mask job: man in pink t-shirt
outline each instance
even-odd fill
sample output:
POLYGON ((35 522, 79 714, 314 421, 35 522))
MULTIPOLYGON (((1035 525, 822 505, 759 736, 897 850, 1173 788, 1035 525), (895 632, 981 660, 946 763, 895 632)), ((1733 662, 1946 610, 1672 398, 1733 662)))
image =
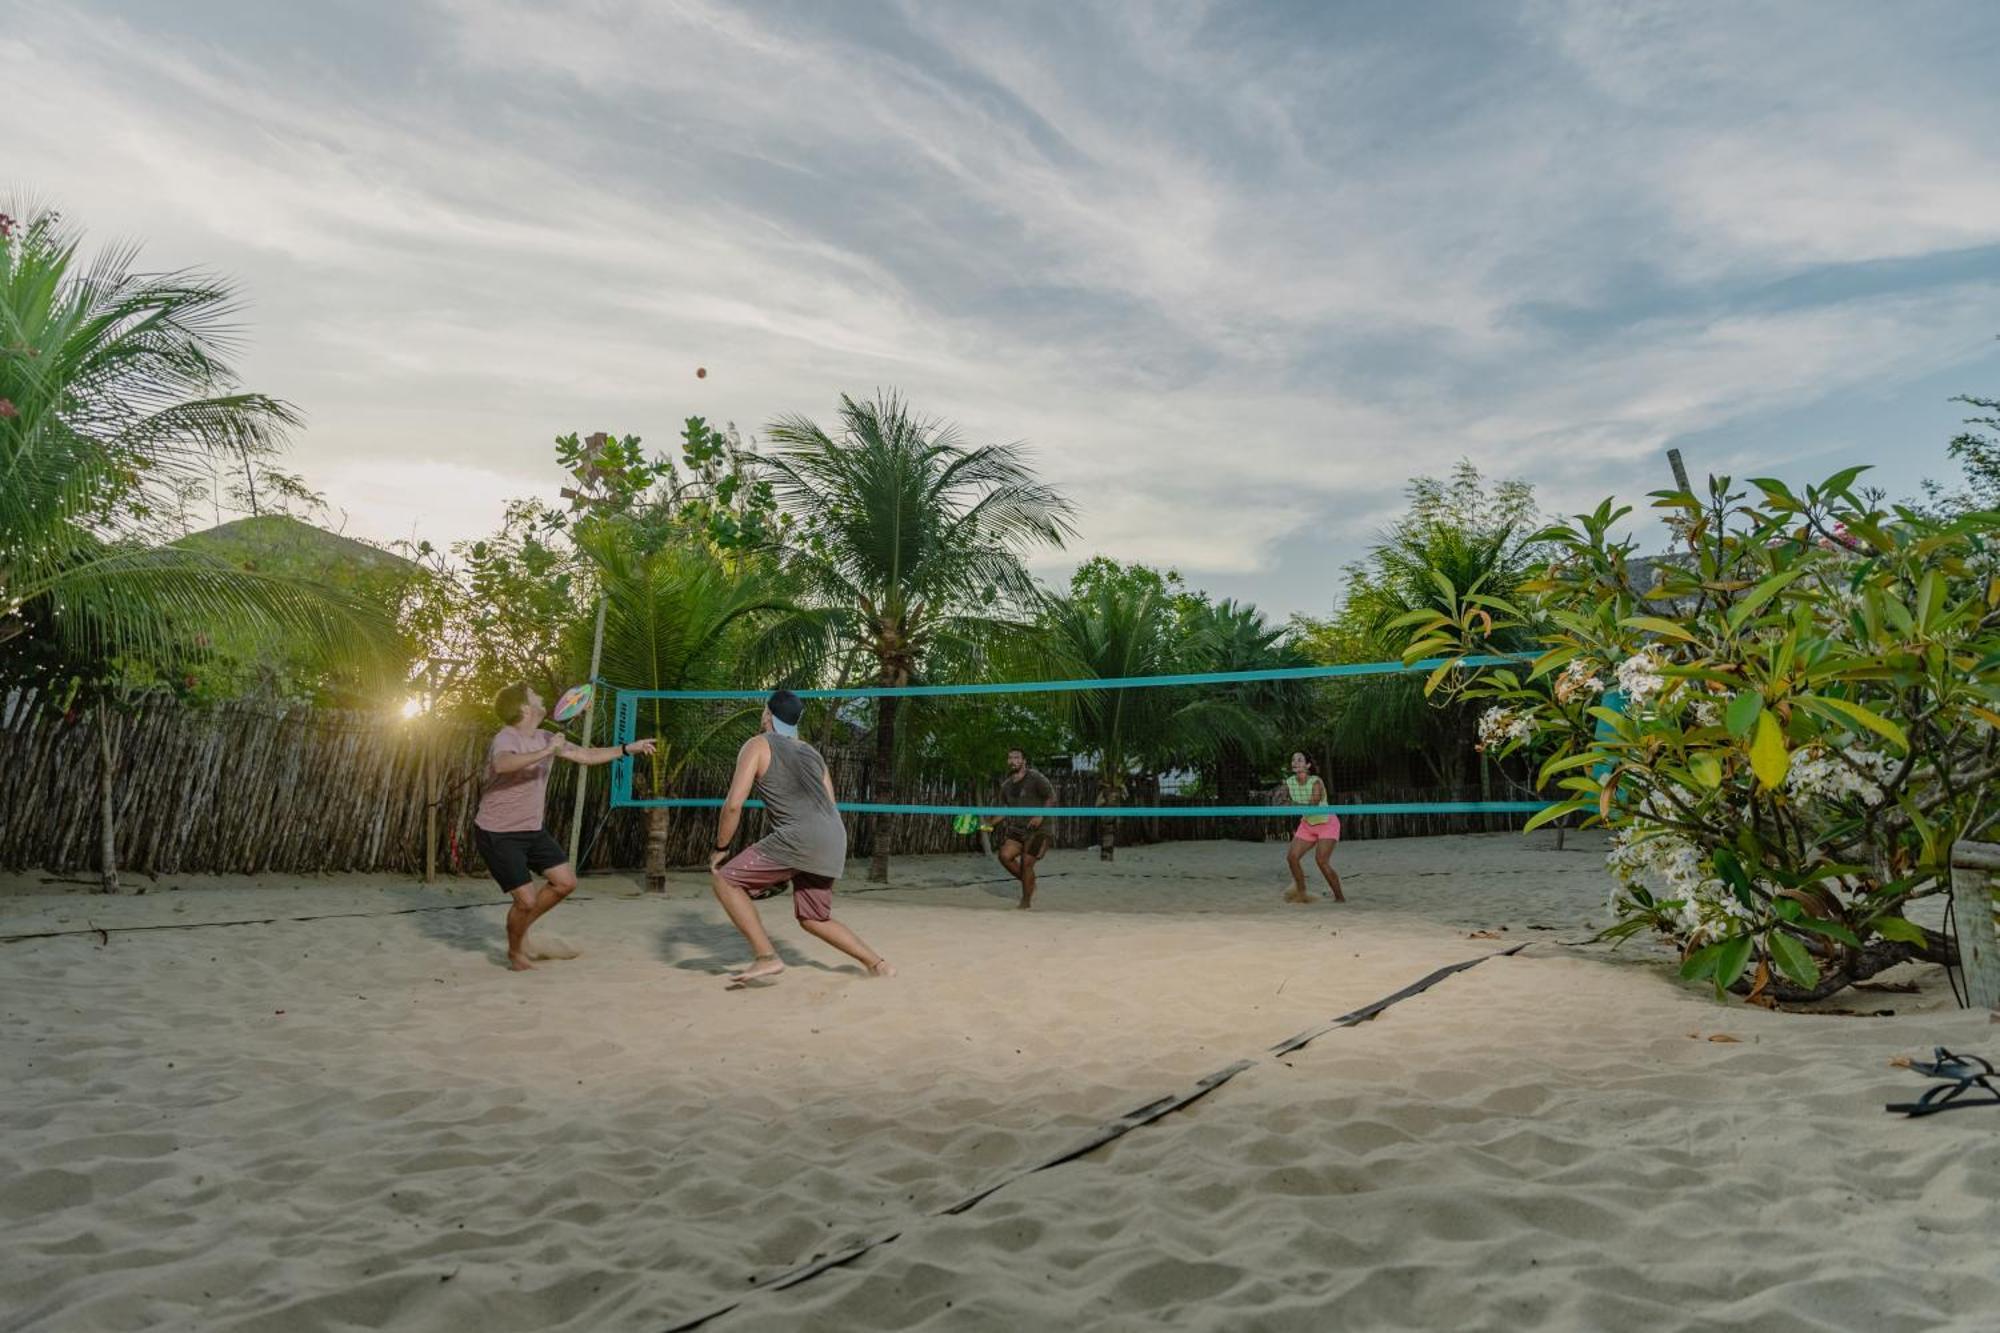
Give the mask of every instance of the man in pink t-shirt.
POLYGON ((563 847, 547 831, 544 820, 547 780, 557 756, 585 765, 608 763, 627 754, 651 754, 655 743, 648 738, 617 747, 584 747, 573 745, 562 734, 538 729, 547 712, 539 695, 523 682, 501 689, 495 700, 495 710, 506 723, 489 745, 481 796, 475 819, 475 844, 498 885, 513 898, 506 922, 508 960, 513 971, 532 969, 526 938, 528 928, 576 888, 576 877, 563 847), (546 882, 538 892, 534 886, 537 875, 546 882))

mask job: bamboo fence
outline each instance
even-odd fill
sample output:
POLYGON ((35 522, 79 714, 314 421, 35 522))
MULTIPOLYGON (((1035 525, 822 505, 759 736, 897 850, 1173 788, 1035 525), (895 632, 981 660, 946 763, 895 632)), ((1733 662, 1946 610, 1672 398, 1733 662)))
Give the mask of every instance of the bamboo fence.
MULTIPOLYGON (((439 805, 437 863, 441 873, 482 874, 472 835, 478 772, 491 731, 434 719, 403 721, 376 714, 231 705, 202 710, 154 703, 109 714, 117 759, 112 777, 119 867, 137 875, 366 872, 416 874, 424 870, 426 802, 439 805)), ((98 867, 100 766, 95 713, 64 716, 16 697, 0 713, 0 869, 76 873, 98 867)), ((584 831, 586 869, 637 869, 644 861, 649 817, 665 818, 669 865, 705 863, 715 818, 713 810, 610 810, 601 769, 592 784, 584 831)), ((1118 845, 1187 839, 1285 839, 1292 821, 1274 818, 1126 818, 1118 820, 1118 845)), ((1519 828, 1523 815, 1360 816, 1344 821, 1347 838, 1378 838, 1519 828)), ((978 851, 977 836, 955 834, 945 817, 897 816, 891 821, 893 850, 903 854, 978 851)), ((899 798, 927 804, 976 804, 993 796, 941 780, 898 783, 899 798)), ((1480 790, 1372 789, 1337 793, 1335 800, 1418 802, 1482 799, 1480 790)), ((550 828, 566 829, 577 768, 558 763, 549 788, 550 828)), ((839 790, 870 791, 868 758, 836 749, 830 756, 839 790)), ((1062 805, 1094 804, 1096 779, 1087 773, 1052 775, 1062 805)), ((1056 847, 1095 847, 1098 820, 1052 820, 1056 847)), ((849 816, 851 855, 872 854, 868 820, 849 816)), ((1127 803, 1180 803, 1139 782, 1126 792, 1127 803)))

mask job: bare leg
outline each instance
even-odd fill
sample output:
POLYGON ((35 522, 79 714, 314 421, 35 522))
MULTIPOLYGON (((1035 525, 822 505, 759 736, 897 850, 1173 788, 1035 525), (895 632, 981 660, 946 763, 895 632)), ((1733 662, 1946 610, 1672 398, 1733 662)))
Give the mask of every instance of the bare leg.
POLYGON ((850 929, 843 924, 833 920, 819 921, 800 919, 799 924, 807 932, 860 962, 873 976, 894 976, 894 968, 870 948, 850 929))
POLYGON ((745 938, 753 950, 753 963, 747 968, 730 976, 732 981, 752 980, 779 975, 785 968, 762 925, 757 909, 745 890, 711 871, 711 889, 733 924, 745 938))
POLYGON ((1285 896, 1285 901, 1302 903, 1310 900, 1306 892, 1302 864, 1303 858, 1311 845, 1309 841, 1295 838, 1290 843, 1287 854, 1287 862, 1293 881, 1293 887, 1285 896))
POLYGON ((527 928, 537 917, 537 895, 533 883, 514 889, 506 921, 507 954, 510 968, 515 971, 534 970, 526 954, 525 939, 527 928))
POLYGON ((1017 907, 1024 909, 1030 908, 1034 890, 1033 861, 1026 856, 1023 844, 1018 840, 1010 838, 1002 842, 998 858, 1003 868, 1023 886, 1023 895, 1017 907))
POLYGON ((522 931, 522 952, 530 959, 541 959, 575 957, 575 951, 548 953, 527 943, 526 937, 527 929, 570 894, 578 885, 573 871, 567 863, 552 868, 545 873, 546 884, 535 897, 527 922, 522 931))
POLYGON ((1332 890, 1332 896, 1335 901, 1346 902, 1339 874, 1331 868, 1330 861, 1331 855, 1338 843, 1322 840, 1316 843, 1315 852, 1315 863, 1332 890))

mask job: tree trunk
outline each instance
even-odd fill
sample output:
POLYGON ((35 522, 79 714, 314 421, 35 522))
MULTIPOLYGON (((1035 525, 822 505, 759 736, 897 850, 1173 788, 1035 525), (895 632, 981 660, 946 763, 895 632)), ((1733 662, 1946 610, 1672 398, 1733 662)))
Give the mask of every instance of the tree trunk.
POLYGON ((663 808, 652 808, 647 811, 647 837, 645 863, 645 886, 648 893, 665 893, 669 818, 670 810, 663 808))
MULTIPOLYGON (((1821 978, 1812 988, 1803 988, 1781 977, 1774 977, 1764 992, 1779 1003, 1805 1003, 1824 999, 1853 984, 1867 980, 1881 972, 1907 961, 1925 961, 1947 966, 1959 965, 1959 952, 1944 935, 1925 928, 1925 945, 1876 938, 1868 940, 1860 950, 1837 948, 1834 959, 1821 959, 1821 978)), ((1729 987, 1734 993, 1747 995, 1753 983, 1746 976, 1729 987)))
MULTIPOLYGON (((890 696, 877 699, 877 728, 872 797, 876 803, 887 803, 893 798, 894 778, 893 768, 896 718, 901 698, 890 696)), ((887 883, 889 879, 890 834, 892 815, 877 813, 870 818, 872 855, 867 877, 870 882, 887 883)))
MULTIPOLYGON (((1099 815, 1099 849, 1101 862, 1112 862, 1115 858, 1116 832, 1116 818, 1099 815)), ((1113 806, 1121 802, 1122 792, 1101 780, 1096 803, 1099 807, 1113 806)))
POLYGON ((105 704, 100 698, 96 707, 100 765, 99 792, 101 831, 101 892, 116 895, 120 890, 116 854, 116 829, 114 803, 114 769, 116 752, 110 729, 111 717, 105 704))

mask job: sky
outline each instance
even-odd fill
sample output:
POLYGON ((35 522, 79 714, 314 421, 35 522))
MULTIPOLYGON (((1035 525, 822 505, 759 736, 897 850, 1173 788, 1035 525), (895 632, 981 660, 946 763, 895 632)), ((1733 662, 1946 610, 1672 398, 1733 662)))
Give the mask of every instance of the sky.
POLYGON ((892 388, 975 443, 1020 442, 1079 506, 1080 540, 1036 564, 1050 578, 1092 553, 1177 567, 1193 584, 1285 614, 1333 609, 1343 573, 1401 509, 1406 480, 1469 458, 1489 476, 1528 479, 1552 513, 1661 488, 1673 446, 1695 472, 1810 480, 1859 462, 1895 497, 1952 472, 1944 447, 1968 411, 1953 395, 2000 396, 2000 7, 1980 0, 1657 3, 1089 3, 371 0, 296 6, 252 0, 0 0, 0 68, 8 72, 0 193, 58 206, 94 239, 140 242, 146 268, 202 267, 229 276, 245 295, 242 378, 305 413, 288 465, 325 493, 349 535, 446 543, 493 530, 508 497, 555 493, 554 436, 605 428, 669 449, 689 414, 751 432, 787 413, 830 423, 841 396, 892 388))

